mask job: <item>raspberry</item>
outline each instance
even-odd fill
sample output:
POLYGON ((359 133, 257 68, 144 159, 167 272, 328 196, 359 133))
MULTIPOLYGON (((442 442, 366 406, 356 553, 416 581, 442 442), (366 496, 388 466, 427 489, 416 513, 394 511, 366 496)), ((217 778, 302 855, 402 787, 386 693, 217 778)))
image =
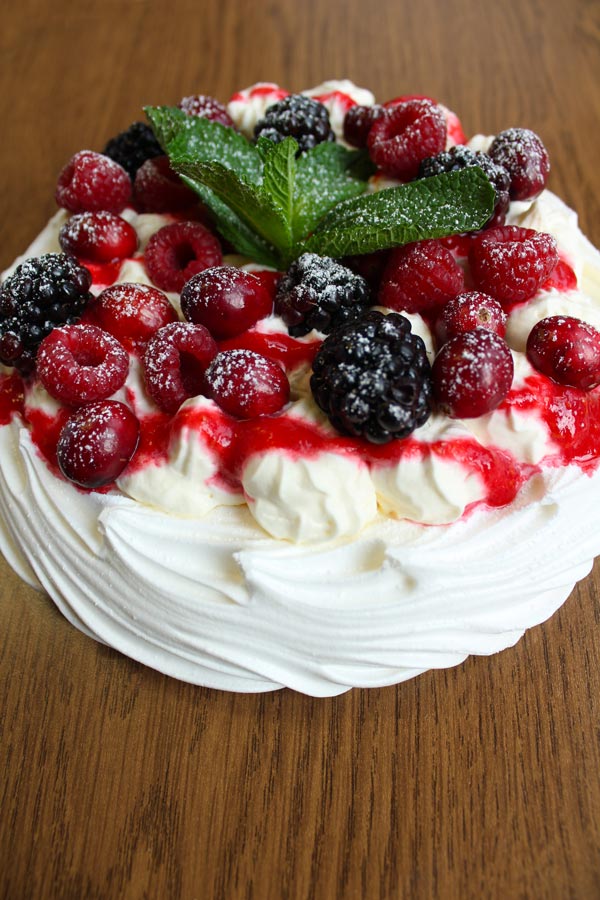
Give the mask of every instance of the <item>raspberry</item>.
POLYGON ((129 356, 117 340, 96 326, 78 324, 55 329, 46 337, 39 347, 37 357, 37 374, 49 394, 67 405, 77 406, 94 401, 106 399, 124 384, 129 370, 129 356))
POLYGON ((208 269, 192 277, 185 285, 181 294, 181 308, 184 316, 188 321, 205 326, 217 340, 234 337, 248 330, 259 320, 272 313, 273 303, 271 294, 260 279, 255 275, 232 266, 220 266, 208 269))
POLYGON ((59 233, 59 243, 65 253, 69 253, 81 259, 97 263, 104 263, 131 257, 136 252, 138 244, 137 234, 133 226, 124 219, 110 212, 102 211, 98 212, 87 212, 74 215, 63 225, 59 233))
POLYGON ((408 319, 395 313, 385 315, 372 309, 358 322, 338 328, 327 337, 315 357, 310 385, 316 403, 327 415, 335 428, 342 433, 365 438, 380 445, 396 438, 404 438, 429 419, 431 403, 431 369, 422 339, 412 333, 408 319))
POLYGON ((55 195, 57 204, 73 213, 101 211, 120 213, 131 199, 131 181, 126 171, 118 164, 106 156, 92 151, 84 150, 75 154, 59 174, 55 195))
POLYGON ((157 289, 143 284, 131 283, 118 283, 107 288, 99 295, 93 308, 96 321, 106 331, 115 337, 129 350, 142 349, 159 329, 170 323, 178 321, 177 313, 166 295, 157 289))
POLYGON ((150 126, 143 122, 134 122, 127 129, 109 140, 102 152, 125 169, 133 182, 137 171, 146 160, 163 154, 163 151, 150 126))
POLYGON ((540 138, 531 129, 511 128, 498 134, 487 151, 493 160, 507 170, 511 178, 510 197, 514 200, 524 200, 536 197, 545 188, 550 170, 549 156, 540 138))
POLYGON ((492 184, 496 193, 496 197, 493 214, 483 227, 488 227, 503 224, 510 202, 509 192, 510 182, 510 175, 504 167, 496 163, 485 153, 471 150, 467 147, 458 145, 447 151, 443 151, 435 156, 424 159, 419 165, 418 178, 424 178, 476 166, 482 169, 492 184))
POLYGON ((383 107, 379 105, 367 106, 356 105, 351 107, 346 114, 343 124, 343 133, 345 141, 353 147, 361 148, 366 148, 369 133, 373 123, 385 115, 385 111, 383 107))
POLYGON ((560 292, 572 291, 577 289, 577 278, 576 274, 570 265, 563 259, 559 258, 556 266, 553 270, 550 276, 541 286, 541 290, 549 290, 554 289, 560 292))
POLYGON ((463 130, 462 125, 456 113, 439 103, 432 97, 420 95, 404 95, 385 102, 384 107, 391 108, 410 100, 426 100, 440 107, 446 118, 446 140, 445 144, 446 148, 450 147, 457 144, 466 144, 467 137, 463 130))
POLYGON ((206 380, 210 396, 227 414, 245 419, 277 413, 289 400, 290 388, 287 376, 278 363, 256 352, 245 349, 224 350, 215 357, 206 372, 206 380))
POLYGON ((375 165, 387 175, 409 181, 417 176, 420 162, 427 157, 433 156, 444 149, 446 141, 446 119, 441 107, 425 99, 407 101, 386 109, 385 115, 374 122, 369 132, 367 144, 370 156, 375 165))
POLYGON ((176 212, 188 209, 197 202, 198 198, 194 191, 185 184, 171 167, 167 156, 161 155, 148 160, 141 165, 136 174, 133 189, 133 197, 137 208, 144 212, 160 213, 165 212, 176 212))
POLYGON ((97 488, 113 482, 122 472, 134 454, 139 440, 140 425, 136 417, 126 405, 117 401, 106 400, 95 402, 81 408, 70 417, 62 428, 57 445, 57 458, 60 469, 67 479, 84 488, 97 488))
POLYGON ((179 407, 186 399, 204 392, 205 388, 205 370, 217 353, 217 345, 207 329, 200 325, 178 322, 164 326, 150 339, 144 357, 144 365, 147 389, 151 397, 162 410, 168 413, 175 413, 179 407))
POLYGON ((506 329, 507 316, 502 307, 495 299, 486 294, 475 291, 460 294, 449 300, 443 308, 435 326, 437 340, 440 345, 457 335, 481 327, 504 337, 506 329))
POLYGON ((154 234, 148 243, 145 254, 145 264, 149 275, 156 286, 165 291, 181 291, 184 285, 192 276, 205 269, 220 265, 222 261, 222 253, 219 241, 209 230, 199 223, 188 221, 166 225, 154 234))
POLYGON ((567 316, 551 316, 540 321, 534 326, 528 337, 526 351, 530 363, 538 370, 559 384, 589 390, 600 384, 600 332, 590 325, 576 318, 567 316))
POLYGON ((293 263, 278 284, 275 300, 275 310, 288 326, 289 334, 295 337, 305 335, 313 329, 326 333, 341 325, 357 320, 371 303, 371 292, 365 279, 329 257, 322 257, 313 253, 304 253, 293 263))
POLYGON ((324 105, 306 96, 296 94, 290 95, 268 107, 263 118, 256 124, 254 131, 255 138, 263 137, 277 143, 289 136, 297 141, 300 152, 304 152, 325 141, 335 141, 335 135, 330 126, 329 115, 324 105))
POLYGON ((472 276, 476 288, 495 297, 501 304, 520 302, 531 298, 548 278, 558 262, 557 244, 554 238, 549 234, 515 226, 501 226, 482 233, 472 238, 469 254, 469 262, 472 276))
POLYGON ((189 115, 207 118, 211 121, 216 122, 228 127, 233 127, 234 123, 227 111, 226 107, 213 97, 204 95, 195 95, 182 98, 177 106, 189 115))
POLYGON ((449 250, 436 240, 425 240, 398 247, 392 251, 382 276, 378 298, 378 304, 395 310, 411 313, 436 311, 446 302, 464 289, 464 273, 449 250))
POLYGON ((434 362, 432 372, 434 397, 439 410, 452 418, 475 418, 493 410, 503 401, 511 387, 514 371, 512 355, 507 343, 498 335, 481 327, 457 335, 443 345, 434 362))
POLYGON ((92 280, 90 272, 71 257, 64 254, 46 254, 38 258, 31 258, 22 263, 0 288, 0 360, 3 364, 15 367, 25 376, 34 369, 37 349, 42 340, 56 327, 76 322, 93 296, 89 290, 92 280))

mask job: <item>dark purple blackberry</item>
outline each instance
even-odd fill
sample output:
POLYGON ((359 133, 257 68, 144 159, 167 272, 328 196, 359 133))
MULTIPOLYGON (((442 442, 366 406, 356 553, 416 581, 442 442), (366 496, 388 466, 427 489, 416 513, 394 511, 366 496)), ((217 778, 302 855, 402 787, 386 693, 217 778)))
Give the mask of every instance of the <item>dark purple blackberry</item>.
POLYGON ((163 151, 155 136, 151 127, 143 122, 134 122, 129 128, 110 139, 104 148, 102 153, 121 165, 128 173, 133 181, 137 171, 148 159, 163 155, 163 151))
POLYGON ((484 227, 494 227, 503 224, 510 201, 509 190, 511 181, 509 172, 502 166, 493 161, 486 153, 479 151, 474 151, 463 145, 457 145, 436 155, 425 159, 420 163, 418 178, 424 178, 470 167, 477 166, 482 169, 492 184, 496 192, 496 199, 493 213, 484 227))
POLYGON ((343 124, 343 130, 344 138, 348 144, 354 147, 361 148, 366 148, 369 131, 374 123, 385 114, 385 108, 379 105, 367 106, 356 105, 349 108, 345 116, 343 124))
POLYGON ((289 136, 297 141, 300 152, 304 152, 325 141, 335 141, 335 136, 330 126, 328 111, 322 103, 302 95, 289 95, 268 108, 263 119, 258 122, 254 130, 254 138, 265 137, 277 144, 289 136))
POLYGON ((337 329, 325 339, 314 360, 310 386, 316 402, 338 431, 379 444, 406 437, 426 422, 430 414, 432 402, 431 368, 422 339, 411 333, 411 325, 407 318, 397 313, 384 314, 372 309, 358 322, 337 329))
POLYGON ((372 302, 371 290, 366 280, 331 258, 311 253, 305 253, 293 262, 278 284, 275 300, 275 311, 286 322, 290 336, 298 337, 307 334, 313 329, 326 333, 341 325, 357 321, 372 302))
POLYGON ((73 258, 65 254, 50 253, 37 258, 32 258, 19 265, 15 271, 0 287, 0 362, 6 365, 13 366, 25 376, 34 370, 38 345, 55 327, 76 322, 92 297, 89 290, 92 280, 90 272, 73 258))

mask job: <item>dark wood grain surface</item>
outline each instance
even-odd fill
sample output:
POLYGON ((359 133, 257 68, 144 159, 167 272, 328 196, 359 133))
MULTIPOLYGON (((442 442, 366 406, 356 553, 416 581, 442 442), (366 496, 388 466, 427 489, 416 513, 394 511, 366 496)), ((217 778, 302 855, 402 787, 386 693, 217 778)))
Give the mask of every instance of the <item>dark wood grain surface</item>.
MULTIPOLYGON (((362 898, 600 898, 600 678, 599 603, 600 567, 584 581, 551 621, 533 630, 513 649, 397 686, 317 701, 288 691, 248 697, 201 689, 170 680, 85 638, 64 621, 47 597, 27 588, 2 563, 0 603, 0 897, 20 898, 244 898, 254 900, 362 898)), ((459 112, 467 132, 494 132, 512 125, 525 125, 541 133, 552 155, 552 188, 578 210, 584 231, 600 245, 600 6, 596 0, 524 0, 490 4, 455 0, 318 2, 207 0, 83 0, 79 2, 23 0, 2 10, 0 69, 2 214, 0 218, 0 266, 9 264, 52 213, 55 176, 70 154, 84 147, 100 149, 109 136, 130 124, 145 103, 174 103, 184 94, 206 92, 225 100, 234 90, 265 78, 297 90, 337 75, 371 87, 381 100, 403 93, 431 94, 459 112)))

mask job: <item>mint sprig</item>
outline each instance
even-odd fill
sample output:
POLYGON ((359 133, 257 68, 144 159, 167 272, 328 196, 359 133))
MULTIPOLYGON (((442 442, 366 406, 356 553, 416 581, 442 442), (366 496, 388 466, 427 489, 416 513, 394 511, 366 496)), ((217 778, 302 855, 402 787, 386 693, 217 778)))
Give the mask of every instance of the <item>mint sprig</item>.
POLYGON ((212 211, 218 231, 241 253, 265 265, 285 270, 291 261, 306 251, 337 257, 368 252, 426 238, 435 238, 481 228, 492 213, 496 193, 483 172, 476 168, 450 173, 365 195, 373 167, 364 151, 353 151, 334 143, 323 143, 298 156, 298 143, 290 137, 277 144, 261 138, 255 145, 233 129, 172 107, 150 107, 145 110, 156 134, 173 167, 212 211))

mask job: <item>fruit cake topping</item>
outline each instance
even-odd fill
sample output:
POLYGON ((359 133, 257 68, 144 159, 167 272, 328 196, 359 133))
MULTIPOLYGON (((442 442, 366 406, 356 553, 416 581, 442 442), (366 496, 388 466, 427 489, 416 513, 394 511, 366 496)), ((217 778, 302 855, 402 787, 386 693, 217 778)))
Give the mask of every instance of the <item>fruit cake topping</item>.
POLYGON ((257 124, 254 130, 255 139, 262 137, 278 143, 288 137, 295 138, 300 153, 306 151, 325 141, 335 141, 335 135, 330 126, 328 111, 324 105, 306 96, 295 94, 286 97, 268 108, 264 116, 257 124))
POLYGON ((372 302, 371 291, 366 280, 331 258, 311 253, 303 253, 290 267, 278 285, 275 301, 275 310, 288 326, 289 334, 296 337, 308 334, 313 329, 327 334, 338 326, 356 321, 372 302))
POLYGON ((146 160, 161 155, 163 151, 152 129, 146 122, 134 122, 124 131, 109 140, 104 148, 102 153, 123 167, 133 181, 137 171, 146 160))
POLYGON ((558 383, 586 390, 590 390, 600 384, 600 331, 588 324, 576 318, 568 316, 552 316, 539 321, 529 334, 526 350, 528 359, 535 368, 558 383))
POLYGON ((476 291, 470 291, 459 294, 448 301, 442 308, 439 316, 435 324, 435 333, 439 346, 457 335, 480 327, 496 333, 501 337, 505 336, 506 331, 507 315, 499 302, 487 294, 476 291))
POLYGON ((149 341, 144 356, 144 365, 146 384, 149 394, 160 409, 168 413, 175 413, 181 404, 190 397, 206 393, 205 371, 218 351, 217 344, 204 326, 180 322, 174 322, 159 329, 149 341))
POLYGON ((62 227, 59 233, 59 242, 63 251, 85 261, 100 263, 109 262, 133 256, 138 246, 137 232, 129 222, 112 212, 100 211, 98 212, 86 212, 73 215, 62 227))
POLYGON ((215 356, 205 373, 209 396, 226 412, 241 419, 248 419, 278 413, 289 401, 290 387, 285 372, 276 362, 254 351, 243 349, 222 351, 215 356))
POLYGON ((378 298, 380 305, 399 311, 412 313, 434 312, 440 309, 446 302, 464 289, 464 272, 455 259, 453 253, 438 241, 428 240, 405 245, 392 251, 382 275, 378 298))
POLYGON ((310 387, 315 400, 340 433, 366 438, 375 444, 385 443, 395 438, 404 438, 426 422, 430 414, 432 397, 431 370, 424 343, 420 337, 411 333, 411 325, 406 317, 393 313, 387 315, 372 309, 359 322, 339 327, 325 339, 314 360, 310 387))
POLYGON ((57 446, 57 458, 60 469, 67 479, 84 488, 97 488, 111 483, 120 475, 134 454, 138 443, 140 430, 139 422, 131 410, 123 403, 113 400, 105 400, 91 403, 79 409, 69 418, 61 431, 57 446))
POLYGON ((217 122, 227 127, 234 127, 233 121, 229 115, 225 106, 216 99, 210 96, 204 95, 193 95, 182 98, 178 105, 180 109, 188 114, 208 118, 210 121, 217 122))
POLYGON ((124 282, 111 285, 102 291, 93 305, 93 316, 98 325, 121 342, 129 350, 143 349, 154 334, 161 328, 178 320, 176 311, 166 295, 156 288, 148 285, 124 282))
POLYGON ((383 106, 376 104, 369 106, 364 106, 356 104, 349 109, 344 119, 343 128, 343 135, 347 143, 354 147, 361 149, 367 147, 369 133, 374 122, 381 118, 385 115, 385 110, 383 106))
POLYGON ((534 198, 544 189, 549 175, 550 165, 547 151, 538 135, 529 129, 517 128, 510 128, 497 135, 491 145, 488 152, 492 159, 508 171, 511 179, 510 194, 512 200, 525 200, 534 198))
POLYGON ((131 197, 132 186, 130 177, 123 167, 106 156, 89 150, 82 150, 75 154, 59 174, 55 195, 57 204, 74 213, 90 211, 104 211, 120 213, 128 203, 131 197))
POLYGON ((443 345, 434 362, 432 371, 434 396, 438 409, 452 418, 475 418, 493 410, 504 400, 512 384, 514 372, 514 365, 511 352, 505 341, 498 335, 486 329, 477 328, 456 336, 443 345))
POLYGON ((204 325, 217 340, 234 337, 248 330, 260 320, 271 314, 273 307, 273 300, 270 292, 260 278, 251 273, 232 266, 217 266, 206 270, 194 276, 185 284, 181 294, 181 307, 184 317, 192 323, 204 325))
POLYGON ((158 230, 149 240, 145 253, 145 265, 152 280, 157 287, 166 291, 181 291, 188 280, 197 273, 213 266, 221 265, 222 257, 221 245, 215 236, 202 224, 190 221, 169 224, 158 230))
POLYGON ((0 362, 15 367, 25 376, 34 370, 38 345, 55 327, 77 321, 92 297, 89 290, 92 280, 90 272, 71 257, 64 254, 49 253, 37 258, 31 258, 22 263, 10 277, 5 280, 0 289, 0 362))
POLYGON ((176 173, 172 170, 167 156, 161 155, 148 160, 142 164, 136 173, 133 188, 133 197, 136 207, 144 212, 160 213, 165 212, 175 213, 186 210, 198 203, 198 198, 192 190, 186 186, 176 173))
POLYGON ((385 174, 408 181, 417 176, 421 161, 442 151, 446 143, 446 120, 443 110, 437 105, 426 99, 410 100, 393 107, 386 108, 385 114, 372 123, 368 136, 368 149, 372 160, 385 174))
POLYGON ((549 234, 515 226, 501 226, 483 232, 472 239, 469 254, 470 269, 476 288, 490 294, 504 304, 516 303, 530 299, 548 278, 558 262, 557 241, 549 234))

